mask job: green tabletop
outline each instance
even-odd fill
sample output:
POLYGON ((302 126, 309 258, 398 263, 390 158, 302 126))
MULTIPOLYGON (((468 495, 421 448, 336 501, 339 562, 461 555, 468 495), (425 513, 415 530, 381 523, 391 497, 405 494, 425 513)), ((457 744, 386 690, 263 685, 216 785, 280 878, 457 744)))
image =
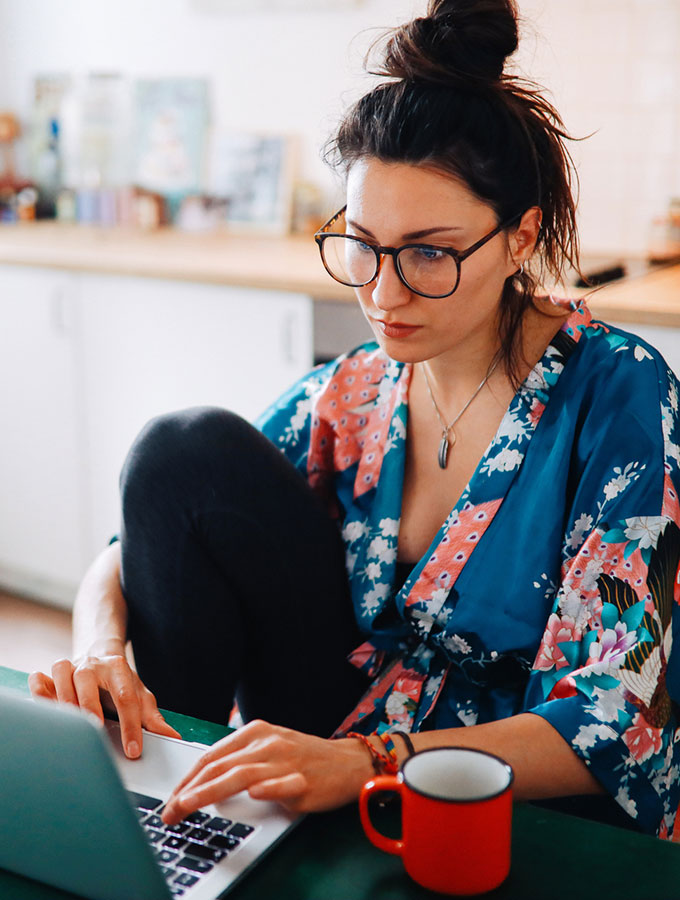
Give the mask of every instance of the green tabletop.
MULTIPOLYGON (((512 871, 506 882, 488 897, 498 900, 663 900, 680 900, 680 846, 631 832, 523 804, 514 805, 512 871)), ((333 812, 309 816, 289 835, 229 894, 230 900, 414 900, 433 900, 437 895, 416 886, 403 872, 399 859, 376 850, 363 835, 356 805, 333 812)), ((71 896, 0 871, 0 898, 11 900, 69 900, 71 896)), ((228 728, 167 712, 167 720, 187 739, 210 744, 228 732, 228 728)), ((0 685, 27 692, 26 675, 0 666, 0 685)))

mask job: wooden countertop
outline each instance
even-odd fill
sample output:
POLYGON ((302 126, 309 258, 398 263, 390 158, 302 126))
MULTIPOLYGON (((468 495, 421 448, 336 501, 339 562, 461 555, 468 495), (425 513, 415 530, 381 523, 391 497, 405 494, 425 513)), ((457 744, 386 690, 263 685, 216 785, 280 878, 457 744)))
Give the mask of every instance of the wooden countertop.
MULTIPOLYGON (((332 281, 323 268, 312 236, 272 237, 228 233, 192 234, 165 228, 153 232, 40 222, 0 227, 0 263, 56 268, 89 272, 164 278, 302 293, 320 300, 354 301, 353 291, 332 281)), ((619 281, 590 292, 568 289, 571 295, 589 294, 589 305, 597 316, 614 321, 680 328, 680 264, 619 281)))
POLYGON ((588 305, 597 317, 614 322, 662 326, 680 328, 680 263, 651 271, 645 274, 612 283, 602 288, 589 292, 588 305))
POLYGON ((313 236, 275 237, 218 232, 206 234, 183 232, 167 228, 147 232, 131 229, 61 224, 46 222, 0 226, 0 263, 6 263, 90 272, 172 279, 301 293, 325 299, 353 299, 353 291, 334 282, 323 268, 313 236))

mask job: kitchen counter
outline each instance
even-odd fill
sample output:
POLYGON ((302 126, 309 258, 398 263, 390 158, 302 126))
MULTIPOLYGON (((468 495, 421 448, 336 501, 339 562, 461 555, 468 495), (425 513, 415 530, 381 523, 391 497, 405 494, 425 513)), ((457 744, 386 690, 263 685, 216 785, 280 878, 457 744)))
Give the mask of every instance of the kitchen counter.
POLYGON ((167 228, 147 232, 130 229, 39 222, 19 225, 0 226, 0 263, 71 270, 93 273, 148 277, 284 291, 335 300, 353 299, 352 291, 333 281, 325 271, 320 260, 317 246, 312 236, 276 237, 219 232, 206 234, 183 232, 167 228))
POLYGON ((620 323, 648 325, 675 328, 680 328, 680 263, 652 270, 645 274, 623 279, 590 291, 578 291, 589 295, 588 303, 595 316, 620 323))
MULTIPOLYGON (((333 281, 323 269, 315 242, 311 236, 277 237, 228 233, 194 234, 164 228, 153 232, 40 222, 0 228, 0 263, 122 275, 128 275, 267 289, 305 294, 319 300, 353 301, 353 292, 333 281)), ((589 304, 595 315, 618 322, 680 328, 680 264, 620 280, 589 292, 570 288, 568 293, 578 295, 589 294, 589 304)))

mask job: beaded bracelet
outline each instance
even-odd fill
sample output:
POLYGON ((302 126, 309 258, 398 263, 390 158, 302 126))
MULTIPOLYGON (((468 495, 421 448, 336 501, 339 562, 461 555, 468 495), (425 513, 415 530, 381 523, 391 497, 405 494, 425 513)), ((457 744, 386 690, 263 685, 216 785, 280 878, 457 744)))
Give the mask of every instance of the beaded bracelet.
MULTIPOLYGON (((396 761, 396 753, 392 745, 393 756, 387 748, 388 758, 384 757, 373 744, 368 736, 355 732, 349 732, 345 737, 358 739, 366 746, 369 751, 373 768, 376 774, 396 774, 398 767, 396 761)), ((374 733, 370 736, 380 736, 374 733)))

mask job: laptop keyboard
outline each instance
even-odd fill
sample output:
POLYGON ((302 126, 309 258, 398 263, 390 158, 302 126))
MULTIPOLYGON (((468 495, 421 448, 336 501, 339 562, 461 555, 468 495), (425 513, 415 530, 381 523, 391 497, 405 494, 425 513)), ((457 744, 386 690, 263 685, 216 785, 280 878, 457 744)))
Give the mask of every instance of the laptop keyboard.
POLYGON ((229 853, 235 852, 254 830, 254 826, 220 817, 214 817, 203 811, 194 812, 179 823, 171 826, 165 825, 160 817, 163 805, 160 799, 129 791, 130 798, 138 813, 142 825, 151 844, 172 896, 182 896, 229 853))

